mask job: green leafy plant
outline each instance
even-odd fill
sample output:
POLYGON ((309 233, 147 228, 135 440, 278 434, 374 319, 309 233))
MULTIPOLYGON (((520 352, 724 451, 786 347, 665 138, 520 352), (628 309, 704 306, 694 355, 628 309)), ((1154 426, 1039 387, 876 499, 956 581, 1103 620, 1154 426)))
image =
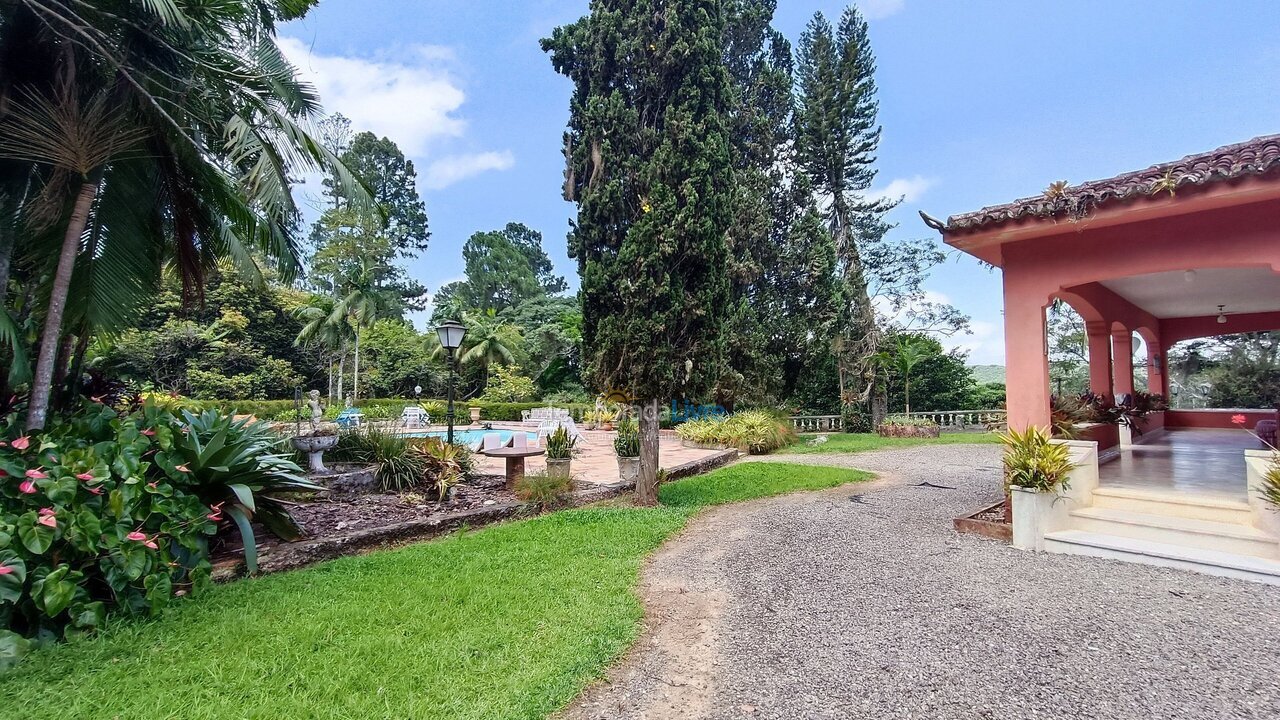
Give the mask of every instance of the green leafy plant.
POLYGON ((530 378, 520 374, 520 368, 513 365, 496 364, 491 367, 489 380, 481 399, 490 402, 510 403, 523 402, 535 397, 537 390, 535 382, 530 378))
POLYGON ((303 534, 289 511, 285 494, 322 491, 323 487, 307 480, 299 466, 290 459, 280 436, 273 431, 268 423, 248 417, 234 418, 208 409, 198 415, 184 411, 185 426, 172 437, 170 444, 155 455, 155 464, 173 484, 199 497, 205 504, 219 509, 234 522, 243 540, 246 566, 251 574, 257 571, 256 538, 251 524, 254 520, 282 539, 293 542, 303 534))
POLYGON ((679 437, 693 442, 739 448, 753 454, 765 454, 791 444, 796 438, 794 431, 786 420, 764 411, 751 410, 718 417, 702 418, 688 421, 675 428, 679 437))
POLYGON ((470 464, 469 452, 465 446, 456 443, 450 444, 437 437, 426 437, 411 441, 413 447, 418 448, 429 460, 431 466, 427 473, 428 481, 435 493, 437 500, 441 501, 445 500, 450 489, 459 483, 465 475, 464 465, 470 464))
POLYGON ((554 477, 544 474, 527 474, 517 481, 514 488, 517 498, 524 502, 533 503, 544 511, 564 506, 572 489, 572 479, 565 477, 554 477))
POLYGON ((170 451, 184 428, 169 411, 151 404, 124 415, 96 402, 57 422, 39 435, 17 436, 10 431, 0 445, 0 669, 14 662, 37 641, 90 632, 102 626, 109 613, 156 613, 177 594, 192 594, 208 584, 207 538, 217 531, 218 512, 173 477, 153 458, 170 451))
POLYGON ((546 443, 546 459, 571 459, 576 439, 570 436, 565 427, 561 426, 555 429, 547 438, 546 443))
POLYGON ((631 458, 640 456, 640 441, 638 425, 634 419, 628 416, 621 419, 617 426, 617 434, 614 440, 614 447, 617 457, 631 458))
POLYGON ((326 454, 332 460, 364 463, 377 465, 376 478, 380 486, 387 491, 401 491, 419 487, 427 482, 432 468, 430 459, 424 451, 412 443, 411 438, 386 431, 372 424, 340 433, 336 446, 326 454))
POLYGON ((1024 431, 1011 430, 1000 436, 1005 448, 1003 462, 1006 487, 1019 487, 1042 492, 1059 492, 1068 488, 1069 474, 1075 466, 1070 459, 1068 445, 1053 442, 1050 434, 1041 428, 1033 426, 1024 431))

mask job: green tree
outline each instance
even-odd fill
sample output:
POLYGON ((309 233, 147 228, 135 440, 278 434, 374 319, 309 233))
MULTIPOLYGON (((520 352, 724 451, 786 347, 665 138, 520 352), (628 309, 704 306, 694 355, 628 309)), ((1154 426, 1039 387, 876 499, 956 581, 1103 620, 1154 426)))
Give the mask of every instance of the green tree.
POLYGON ((636 396, 640 405, 641 476, 637 484, 637 503, 656 504, 658 406, 661 398, 704 396, 722 376, 724 365, 724 324, 729 297, 726 233, 732 221, 734 178, 726 116, 731 102, 730 80, 724 64, 725 10, 720 0, 641 0, 626 3, 593 0, 588 16, 558 29, 542 43, 556 70, 574 82, 566 144, 566 198, 578 202, 578 216, 569 237, 570 253, 579 263, 583 309, 584 362, 593 386, 624 389, 636 396))
POLYGON ((189 295, 199 294, 204 274, 219 257, 229 257, 254 270, 252 247, 275 259, 286 276, 298 263, 290 234, 298 213, 288 190, 291 173, 326 168, 362 202, 368 199, 339 161, 301 128, 319 107, 312 91, 300 83, 274 43, 275 23, 300 18, 311 3, 256 0, 213 3, 121 3, 19 2, 0 6, 0 54, 4 59, 0 104, 6 111, 0 131, 0 154, 10 161, 0 171, 5 203, 21 212, 3 214, 4 236, 22 238, 7 260, 18 254, 36 275, 50 277, 26 425, 30 428, 44 427, 55 377, 66 372, 71 354, 63 347, 64 329, 73 328, 79 353, 94 330, 123 328, 154 293, 164 263, 176 268, 189 295))
POLYGON ((937 339, 924 334, 898 333, 885 342, 886 366, 889 370, 886 380, 886 387, 891 407, 903 407, 905 412, 918 411, 977 409, 995 409, 1003 399, 1002 388, 999 400, 991 400, 990 393, 979 395, 971 368, 967 364, 965 354, 959 350, 945 351, 937 339), (981 404, 975 406, 974 402, 979 400, 981 404))
POLYGON ((515 350, 521 344, 521 336, 518 328, 497 318, 491 310, 483 313, 467 313, 463 315, 463 322, 467 329, 459 359, 459 364, 475 366, 481 373, 480 387, 484 388, 487 384, 489 369, 493 364, 512 364, 515 359, 515 350))
MULTIPOLYGON (((427 250, 429 237, 428 222, 425 206, 418 193, 416 185, 417 177, 414 165, 391 139, 385 137, 379 138, 371 132, 360 132, 348 141, 342 139, 343 131, 337 130, 335 140, 341 147, 341 159, 348 169, 368 187, 374 201, 385 216, 386 222, 381 231, 399 255, 406 257, 416 256, 427 250)), ((324 183, 327 194, 334 198, 335 206, 345 203, 345 191, 331 178, 325 178, 324 183)), ((346 119, 336 115, 330 122, 339 124, 346 119)))
POLYGON ((554 276, 552 262, 543 248, 541 233, 513 221, 500 231, 476 232, 464 243, 463 252, 466 279, 442 287, 435 297, 433 318, 435 322, 458 316, 462 311, 501 312, 529 300, 565 291, 566 285, 563 277, 554 276))

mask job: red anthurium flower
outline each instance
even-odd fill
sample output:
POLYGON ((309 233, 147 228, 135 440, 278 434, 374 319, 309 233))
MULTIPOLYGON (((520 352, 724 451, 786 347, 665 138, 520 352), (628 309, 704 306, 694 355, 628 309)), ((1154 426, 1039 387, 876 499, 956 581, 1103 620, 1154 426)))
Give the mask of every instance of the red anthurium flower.
POLYGON ((0 470, 0 478, 6 477, 9 475, 8 474, 5 470, 1 469, 0 470))
POLYGON ((43 514, 43 510, 41 516, 37 522, 40 524, 52 528, 57 528, 57 523, 56 516, 53 514, 43 514))
POLYGON ((184 473, 189 473, 190 469, 184 464, 180 464, 175 466, 175 470, 184 473))
POLYGON ((1238 425, 1244 425, 1247 421, 1246 415, 1240 414, 1236 414, 1231 417, 1231 423, 1238 425))
POLYGON ((148 488, 153 489, 157 489, 158 485, 158 482, 151 482, 147 484, 148 488))
POLYGON ((148 428, 141 430, 141 434, 145 435, 150 437, 155 435, 155 430, 148 428))
POLYGON ((96 478, 90 473, 86 472, 75 475, 77 478, 83 481, 91 481, 96 478))
POLYGON ((158 549, 157 543, 152 540, 147 540, 144 544, 145 547, 152 549, 158 549))
POLYGON ((40 468, 26 470, 25 475, 27 478, 34 479, 44 479, 48 477, 40 468))
POLYGON ((19 491, 24 494, 34 494, 38 492, 37 488, 32 480, 25 480, 19 486, 19 491))
POLYGON ((139 531, 134 531, 129 533, 125 538, 132 541, 144 541, 148 538, 145 534, 139 531))
POLYGON ((86 487, 86 490, 93 494, 97 495, 101 495, 104 491, 99 487, 86 487))
POLYGON ((56 514, 56 511, 52 508, 46 507, 40 509, 38 514, 41 516, 48 516, 56 514))
POLYGON ((29 446, 30 440, 28 436, 21 436, 12 441, 12 448, 19 450, 26 450, 29 446))
POLYGON ((13 568, 4 565, 0 565, 0 576, 12 574, 14 572, 13 568))

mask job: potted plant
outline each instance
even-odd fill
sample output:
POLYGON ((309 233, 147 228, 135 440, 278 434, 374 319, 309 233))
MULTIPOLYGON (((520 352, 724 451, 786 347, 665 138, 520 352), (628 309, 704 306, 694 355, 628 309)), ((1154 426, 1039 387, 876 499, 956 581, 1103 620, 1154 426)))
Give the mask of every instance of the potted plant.
POLYGON ((1070 473, 1075 466, 1070 457, 1070 449, 1066 444, 1053 441, 1048 431, 1033 426, 1024 431, 1011 430, 1000 437, 1005 447, 1003 461, 1006 490, 1010 497, 1013 525, 1013 546, 1023 549, 1043 550, 1044 534, 1063 526, 1068 509, 1065 503, 1058 502, 1069 487, 1070 473))
POLYGON ((602 409, 597 412, 597 419, 600 429, 607 431, 612 431, 615 427, 614 423, 618 415, 617 410, 602 409))
POLYGON ((546 439, 546 453, 547 475, 551 477, 566 479, 571 477, 571 466, 572 454, 576 440, 569 435, 565 427, 559 426, 546 439))
POLYGON ((640 471, 640 440, 638 426, 635 420, 629 417, 624 417, 617 425, 617 435, 613 441, 619 469, 620 480, 625 483, 635 483, 639 477, 640 471))

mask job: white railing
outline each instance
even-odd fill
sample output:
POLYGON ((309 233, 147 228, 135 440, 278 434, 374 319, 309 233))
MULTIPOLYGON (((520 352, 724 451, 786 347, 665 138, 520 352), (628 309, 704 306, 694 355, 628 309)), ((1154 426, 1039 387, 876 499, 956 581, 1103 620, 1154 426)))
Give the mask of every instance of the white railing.
POLYGON ((801 416, 791 416, 789 420, 796 431, 802 433, 825 432, 840 432, 842 428, 841 415, 803 415, 801 416))
MULTIPOLYGON (((928 419, 939 425, 942 430, 960 431, 971 430, 989 430, 1003 428, 1007 422, 1007 410, 949 410, 941 411, 913 412, 904 415, 914 419, 928 419)), ((899 417, 904 416, 901 412, 893 415, 899 417)))

